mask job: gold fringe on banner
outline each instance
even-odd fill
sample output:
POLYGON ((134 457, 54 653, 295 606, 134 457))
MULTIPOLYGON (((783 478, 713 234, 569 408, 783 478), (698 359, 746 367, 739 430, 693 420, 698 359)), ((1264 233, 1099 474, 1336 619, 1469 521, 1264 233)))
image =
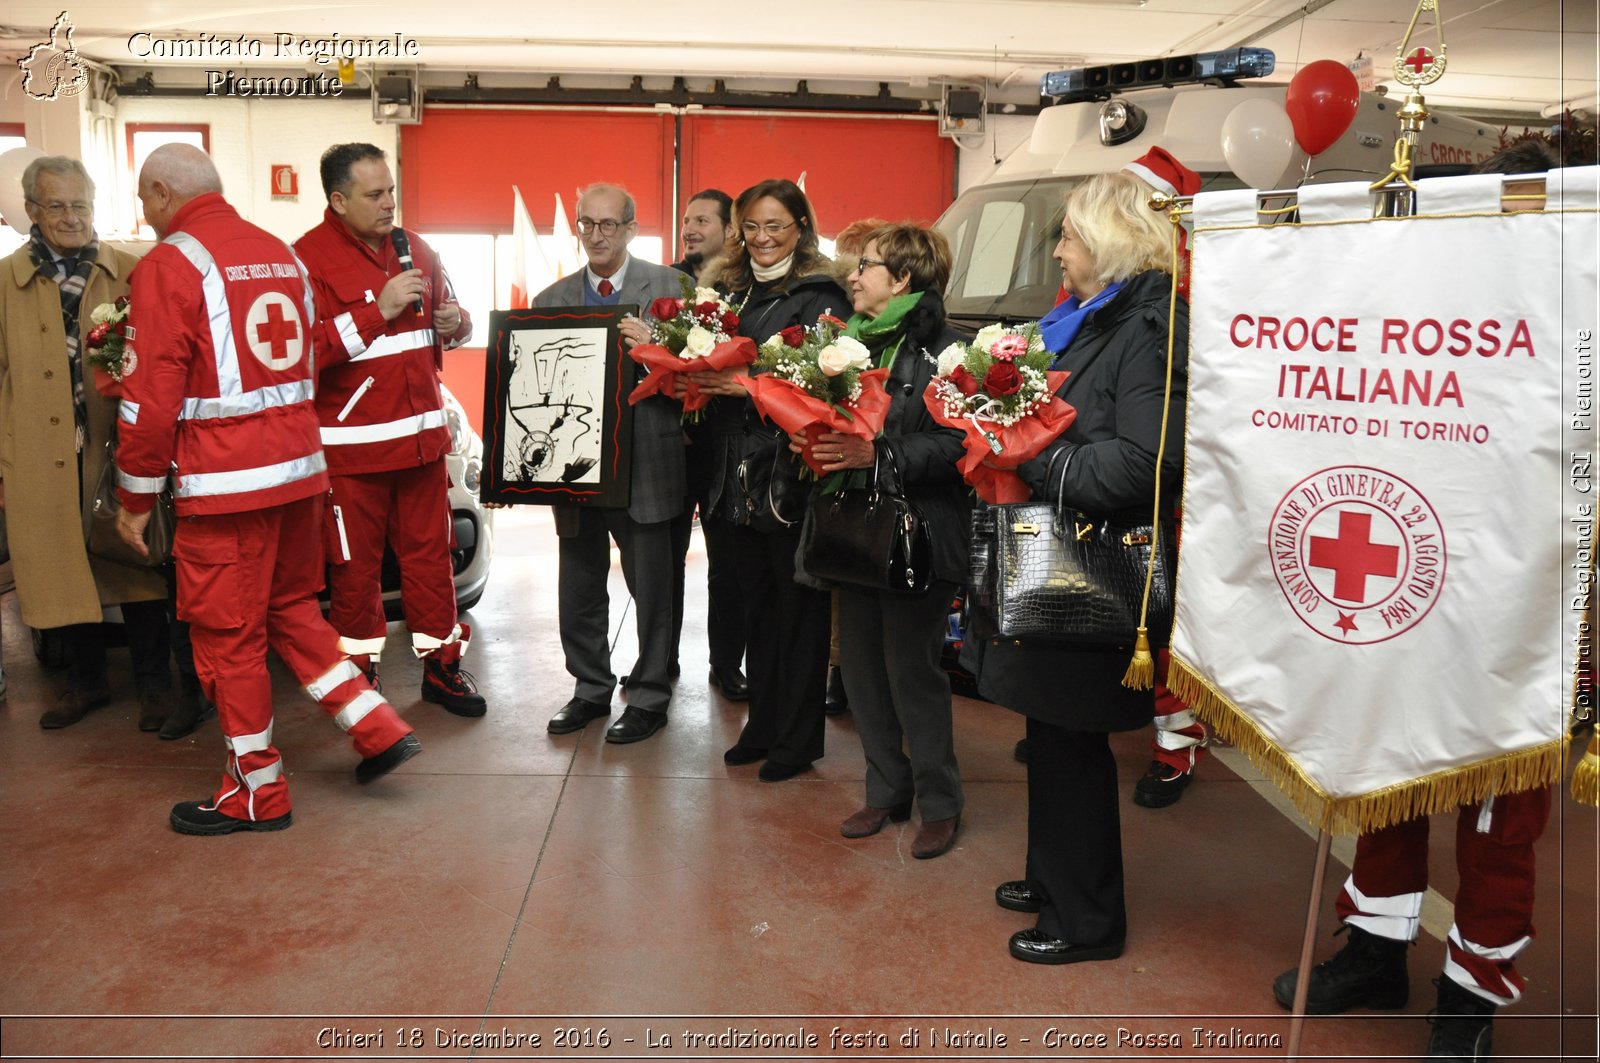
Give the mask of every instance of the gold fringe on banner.
POLYGON ((1600 732, 1591 738, 1588 749, 1574 770, 1571 786, 1571 792, 1574 799, 1580 803, 1592 807, 1600 807, 1600 732))
MULTIPOLYGON (((1317 828, 1336 834, 1366 833, 1422 816, 1435 814, 1484 800, 1490 793, 1510 793, 1556 783, 1564 776, 1569 740, 1565 734, 1557 740, 1360 795, 1334 799, 1303 771, 1290 755, 1264 733, 1257 722, 1239 709, 1191 664, 1173 652, 1166 685, 1227 743, 1241 749, 1256 767, 1286 794, 1305 818, 1317 828)), ((1574 779, 1574 793, 1586 768, 1590 793, 1600 787, 1600 750, 1593 745, 1574 779)))

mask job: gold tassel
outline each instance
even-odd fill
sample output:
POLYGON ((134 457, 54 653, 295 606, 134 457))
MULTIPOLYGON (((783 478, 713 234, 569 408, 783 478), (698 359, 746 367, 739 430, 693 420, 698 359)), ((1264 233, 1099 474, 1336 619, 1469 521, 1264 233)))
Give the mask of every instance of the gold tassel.
POLYGON ((1134 690, 1148 690, 1153 688, 1155 667, 1148 640, 1147 629, 1141 626, 1137 630, 1137 634, 1134 652, 1121 683, 1124 687, 1134 690))
POLYGON ((1591 738, 1588 749, 1574 770, 1571 787, 1571 792, 1574 799, 1580 803, 1592 807, 1600 807, 1600 733, 1591 738))

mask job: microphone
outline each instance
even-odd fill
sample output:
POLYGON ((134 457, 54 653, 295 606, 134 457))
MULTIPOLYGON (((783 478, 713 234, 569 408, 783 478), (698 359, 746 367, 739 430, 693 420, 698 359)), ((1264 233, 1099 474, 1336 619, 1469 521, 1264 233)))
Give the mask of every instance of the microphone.
MULTIPOLYGON (((408 237, 401 228, 395 227, 391 232, 391 238, 400 264, 405 271, 415 268, 408 237)), ((413 303, 416 314, 420 316, 426 315, 423 300, 419 297, 413 303)))

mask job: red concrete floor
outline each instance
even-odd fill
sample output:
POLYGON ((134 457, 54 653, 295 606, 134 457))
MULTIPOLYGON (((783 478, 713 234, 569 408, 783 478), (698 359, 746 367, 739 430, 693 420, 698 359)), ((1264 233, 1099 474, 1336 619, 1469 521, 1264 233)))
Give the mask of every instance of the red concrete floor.
MULTIPOLYGON (((42 732, 35 721, 61 682, 34 662, 11 595, 0 604, 9 692, 0 719, 0 1057, 21 1059, 798 1058, 869 1059, 1020 1058, 1283 1059, 1291 1024, 1269 995, 1270 980, 1298 957, 1316 841, 1262 797, 1250 773, 1211 759, 1179 805, 1156 812, 1123 803, 1131 936, 1120 960, 1050 969, 1010 960, 1005 939, 1030 921, 993 905, 992 887, 1023 870, 1024 770, 1010 758, 1022 722, 999 707, 958 698, 956 737, 969 800, 956 849, 932 862, 908 858, 914 821, 860 842, 841 839, 837 824, 861 803, 863 759, 848 715, 829 722, 828 753, 815 772, 775 786, 720 761, 742 722, 742 709, 708 690, 703 665, 703 557, 691 554, 691 596, 671 725, 644 744, 606 746, 599 723, 576 735, 549 737, 545 721, 571 694, 555 635, 555 542, 546 513, 502 514, 491 586, 476 611, 469 663, 491 703, 486 719, 462 721, 417 698, 420 673, 396 627, 384 667, 385 690, 422 736, 425 754, 371 787, 353 782, 354 753, 280 671, 277 732, 295 799, 295 826, 278 834, 186 838, 166 826, 171 803, 209 795, 223 758, 215 723, 179 743, 137 733, 129 694, 66 731, 42 732)), ((1597 814, 1562 798, 1539 852, 1538 938, 1523 959, 1527 996, 1496 1021, 1497 1059, 1595 1059, 1597 1004, 1597 814)), ((1309 1020, 1301 1047, 1306 1059, 1414 1059, 1422 1053, 1443 943, 1427 934, 1411 954, 1412 1000, 1405 1010, 1309 1020)), ((1145 765, 1148 732, 1115 739, 1126 792, 1145 765)), ((620 575, 613 579, 618 671, 632 662, 620 575)), ((1329 866, 1317 956, 1333 952, 1331 902, 1345 871, 1329 866)), ((1434 859, 1446 898, 1454 879, 1444 821, 1434 859)), ((112 679, 127 688, 126 654, 115 652, 112 679)))

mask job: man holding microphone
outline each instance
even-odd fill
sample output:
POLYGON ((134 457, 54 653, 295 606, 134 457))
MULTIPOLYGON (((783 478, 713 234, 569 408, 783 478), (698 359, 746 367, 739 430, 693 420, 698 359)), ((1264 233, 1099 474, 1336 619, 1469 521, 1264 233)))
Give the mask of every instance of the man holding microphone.
POLYGON ((472 328, 435 253, 422 239, 394 225, 395 183, 382 151, 372 144, 352 143, 332 146, 322 157, 320 171, 328 205, 323 222, 302 236, 294 248, 308 270, 316 300, 317 410, 332 483, 330 522, 330 620, 340 635, 340 645, 375 679, 387 629, 379 581, 385 544, 392 546, 400 567, 403 610, 416 655, 424 659, 422 697, 459 716, 482 717, 487 705, 459 664, 471 631, 457 621, 445 457, 452 445, 438 380, 444 350, 466 341, 472 328))

